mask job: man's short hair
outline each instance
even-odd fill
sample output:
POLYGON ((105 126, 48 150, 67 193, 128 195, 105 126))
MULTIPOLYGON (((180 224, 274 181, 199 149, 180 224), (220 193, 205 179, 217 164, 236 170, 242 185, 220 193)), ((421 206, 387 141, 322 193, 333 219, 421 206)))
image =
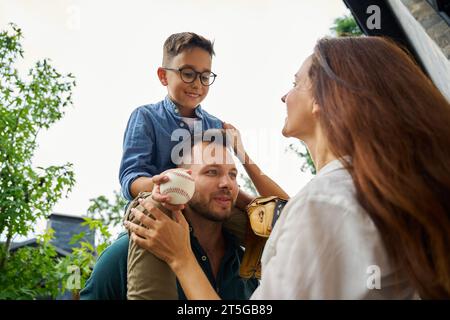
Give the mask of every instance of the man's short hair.
MULTIPOLYGON (((229 137, 224 129, 208 129, 201 133, 196 134, 191 136, 190 139, 184 141, 184 143, 190 143, 190 147, 185 144, 183 150, 188 150, 189 154, 182 154, 180 159, 182 163, 178 163, 178 166, 183 167, 189 167, 195 160, 192 153, 194 146, 200 143, 206 143, 209 147, 211 144, 215 147, 219 147, 227 149, 228 151, 232 151, 230 145, 229 137)), ((221 158, 225 161, 230 161, 234 162, 231 157, 229 160, 228 158, 221 158)))
POLYGON ((213 144, 220 145, 226 148, 230 146, 227 143, 227 137, 226 130, 224 129, 210 129, 203 131, 203 132, 192 135, 191 142, 191 149, 196 144, 200 142, 215 143, 213 144))
POLYGON ((213 47, 214 43, 207 39, 202 36, 196 34, 192 32, 184 32, 180 33, 176 33, 169 36, 166 40, 163 47, 163 66, 167 66, 173 58, 184 51, 189 50, 193 48, 200 48, 204 50, 209 53, 211 57, 215 54, 213 47))

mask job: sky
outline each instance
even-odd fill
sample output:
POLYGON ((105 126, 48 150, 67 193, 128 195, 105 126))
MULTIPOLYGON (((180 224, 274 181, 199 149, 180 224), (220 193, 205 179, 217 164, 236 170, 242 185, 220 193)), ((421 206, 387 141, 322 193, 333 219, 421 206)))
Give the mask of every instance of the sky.
POLYGON ((286 147, 297 140, 284 138, 281 133, 287 110, 279 98, 291 88, 294 76, 304 59, 311 54, 315 41, 328 34, 335 18, 348 13, 342 0, 161 0, 157 1, 53 0, 0 0, 0 27, 3 31, 11 21, 23 30, 25 58, 18 64, 19 70, 26 71, 38 60, 48 57, 59 72, 75 74, 77 85, 73 92, 74 105, 66 110, 65 116, 48 130, 39 134, 38 141, 39 147, 33 160, 35 166, 59 165, 69 162, 74 164, 76 184, 69 196, 58 202, 53 211, 70 215, 84 215, 89 205, 89 199, 102 195, 112 197, 113 191, 120 189, 118 174, 122 153, 123 134, 131 112, 139 106, 160 101, 168 92, 159 82, 155 71, 161 64, 163 43, 170 33, 192 31, 214 40, 215 55, 212 69, 218 76, 202 106, 208 112, 236 126, 241 132, 244 144, 250 155, 272 179, 293 196, 311 179, 311 175, 300 172, 300 160, 291 152, 285 152, 286 147))

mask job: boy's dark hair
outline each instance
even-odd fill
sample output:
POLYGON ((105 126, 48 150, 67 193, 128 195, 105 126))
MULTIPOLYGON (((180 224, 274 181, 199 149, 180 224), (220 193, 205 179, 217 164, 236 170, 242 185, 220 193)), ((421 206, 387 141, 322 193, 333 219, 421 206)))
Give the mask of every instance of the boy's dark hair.
POLYGON ((204 50, 209 53, 211 57, 215 54, 213 47, 214 43, 207 39, 202 36, 196 34, 192 32, 183 32, 181 33, 176 33, 169 36, 166 40, 163 47, 163 66, 167 66, 173 58, 182 52, 194 48, 200 48, 204 50))

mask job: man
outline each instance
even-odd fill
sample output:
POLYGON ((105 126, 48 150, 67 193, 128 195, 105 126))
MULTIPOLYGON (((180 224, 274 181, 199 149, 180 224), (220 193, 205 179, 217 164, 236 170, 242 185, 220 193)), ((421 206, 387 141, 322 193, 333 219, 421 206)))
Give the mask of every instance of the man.
MULTIPOLYGON (((194 138, 191 155, 202 155, 195 160, 183 154, 183 158, 190 159, 195 161, 185 161, 182 167, 191 170, 195 183, 196 190, 194 195, 183 211, 190 225, 190 241, 192 249, 201 267, 207 276, 211 284, 222 299, 248 299, 259 283, 256 279, 242 279, 239 275, 239 269, 243 251, 235 237, 223 228, 222 224, 230 218, 239 192, 239 188, 236 180, 237 172, 235 164, 229 151, 226 147, 226 140, 224 132, 219 130, 213 142, 194 138)), ((127 266, 128 244, 129 238, 127 234, 122 234, 99 258, 90 277, 80 295, 80 299, 127 299, 127 266)), ((185 299, 184 292, 178 284, 178 299, 185 299)), ((142 278, 147 276, 141 272, 142 278)))

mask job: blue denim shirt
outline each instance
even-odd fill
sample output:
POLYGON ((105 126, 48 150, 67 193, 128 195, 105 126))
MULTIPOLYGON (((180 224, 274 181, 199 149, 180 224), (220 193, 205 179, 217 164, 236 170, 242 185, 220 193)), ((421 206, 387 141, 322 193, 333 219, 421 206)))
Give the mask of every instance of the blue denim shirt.
MULTIPOLYGON (((130 191, 130 185, 136 178, 144 176, 151 177, 164 171, 176 167, 171 158, 172 148, 180 142, 178 141, 172 141, 172 133, 177 129, 191 130, 179 114, 178 108, 167 95, 165 99, 155 104, 146 105, 136 108, 132 113, 128 122, 124 136, 123 147, 123 154, 119 172, 119 178, 123 194, 126 199, 133 200, 130 191)), ((214 128, 222 128, 222 121, 203 110, 200 105, 195 110, 196 117, 201 121, 201 127, 202 131, 214 128)))

